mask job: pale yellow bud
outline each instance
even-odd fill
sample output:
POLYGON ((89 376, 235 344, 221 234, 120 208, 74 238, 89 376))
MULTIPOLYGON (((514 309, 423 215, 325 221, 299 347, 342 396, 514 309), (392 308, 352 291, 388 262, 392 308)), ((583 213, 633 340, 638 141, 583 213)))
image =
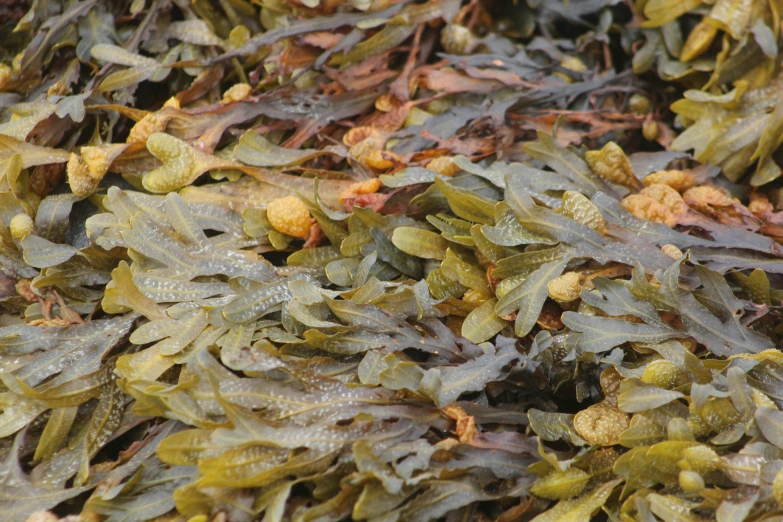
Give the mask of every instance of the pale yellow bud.
POLYGON ((20 242, 28 235, 35 233, 35 225, 33 219, 27 214, 19 213, 11 219, 9 228, 12 237, 15 242, 20 242))
POLYGON ((450 177, 454 175, 462 170, 456 163, 452 157, 446 156, 440 156, 431 160, 426 166, 426 168, 439 174, 450 177))
POLYGON ((581 276, 575 272, 568 272, 550 281, 547 286, 548 292, 550 297, 559 303, 565 303, 573 301, 579 297, 581 293, 581 276))
POLYGON ((309 236, 311 225, 309 209, 300 199, 294 196, 285 196, 287 197, 277 199, 270 202, 267 208, 267 218, 274 229, 282 233, 298 238, 305 239, 309 236))
POLYGON ((221 101, 223 104, 238 102, 242 101, 249 97, 252 92, 252 87, 246 83, 238 83, 226 90, 221 101))
POLYGON ((586 161, 593 172, 607 180, 620 185, 635 189, 641 186, 640 182, 635 176, 632 170, 630 163, 622 149, 615 142, 609 142, 599 151, 588 151, 585 156, 586 161))
POLYGON ((683 252, 679 248, 672 244, 666 244, 661 246, 661 251, 671 258, 675 260, 679 260, 683 256, 683 252))

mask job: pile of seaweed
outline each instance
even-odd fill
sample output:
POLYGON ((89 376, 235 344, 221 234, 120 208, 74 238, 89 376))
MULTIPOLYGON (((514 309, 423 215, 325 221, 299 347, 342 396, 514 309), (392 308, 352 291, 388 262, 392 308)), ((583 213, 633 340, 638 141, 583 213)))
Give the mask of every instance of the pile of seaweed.
POLYGON ((0 4, 0 361, 0 520, 37 522, 430 521, 766 521, 783 521, 783 307, 783 197, 780 166, 783 129, 780 3, 749 0, 527 0, 37 0, 0 4))

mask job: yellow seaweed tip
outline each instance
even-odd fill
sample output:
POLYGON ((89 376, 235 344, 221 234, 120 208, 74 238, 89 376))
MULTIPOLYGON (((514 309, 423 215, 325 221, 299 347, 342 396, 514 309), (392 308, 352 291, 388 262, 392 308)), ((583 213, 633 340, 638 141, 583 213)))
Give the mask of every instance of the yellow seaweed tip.
POLYGON ((306 239, 309 234, 311 225, 309 209, 300 199, 294 196, 288 196, 271 201, 267 208, 267 218, 274 229, 280 232, 297 238, 306 239))

